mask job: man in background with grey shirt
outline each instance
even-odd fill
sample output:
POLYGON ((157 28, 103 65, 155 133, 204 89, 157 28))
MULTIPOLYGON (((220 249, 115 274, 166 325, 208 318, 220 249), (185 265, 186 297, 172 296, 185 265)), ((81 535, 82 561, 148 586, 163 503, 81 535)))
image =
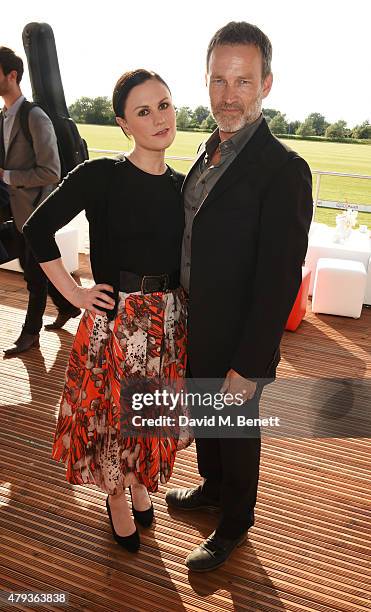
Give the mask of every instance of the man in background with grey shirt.
POLYGON ((6 357, 15 356, 35 346, 39 346, 39 334, 46 305, 48 291, 58 310, 57 320, 45 328, 58 329, 64 325, 68 319, 79 315, 80 311, 67 301, 48 280, 35 259, 21 232, 23 225, 33 211, 51 192, 58 184, 60 177, 60 163, 57 142, 52 122, 42 109, 35 106, 29 110, 28 121, 29 130, 32 140, 32 144, 23 132, 21 118, 22 108, 26 102, 19 85, 23 74, 23 61, 8 47, 0 47, 0 93, 5 105, 0 115, 0 178, 8 185, 12 215, 15 221, 20 264, 23 269, 29 295, 28 306, 25 321, 20 335, 13 344, 4 351, 6 357))
MULTIPOLYGON (((219 390, 245 398, 246 416, 256 418, 259 414, 259 400, 266 380, 274 378, 280 356, 279 347, 284 328, 301 283, 301 268, 305 257, 312 210, 311 174, 307 163, 272 135, 262 114, 262 100, 269 94, 272 84, 271 60, 272 50, 270 41, 260 29, 245 22, 231 22, 219 30, 211 40, 207 53, 207 80, 212 113, 219 126, 202 148, 184 183, 186 225, 182 252, 181 281, 189 297, 188 376, 200 380, 220 379, 219 390)), ((244 542, 248 530, 254 523, 260 460, 260 430, 255 426, 248 434, 237 431, 235 437, 196 437, 198 468, 204 482, 198 488, 169 490, 166 496, 168 506, 190 510, 206 508, 220 511, 219 525, 209 538, 188 555, 185 563, 189 569, 200 572, 215 569, 224 563, 235 548, 244 542)))

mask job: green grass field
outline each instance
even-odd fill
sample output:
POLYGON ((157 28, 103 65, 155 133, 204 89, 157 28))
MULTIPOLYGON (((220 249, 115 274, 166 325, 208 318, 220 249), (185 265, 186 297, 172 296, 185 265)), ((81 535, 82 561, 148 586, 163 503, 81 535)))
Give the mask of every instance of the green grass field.
MULTIPOLYGON (((353 144, 289 140, 284 142, 305 158, 312 170, 322 170, 358 174, 371 175, 371 146, 353 144)), ((319 199, 370 205, 371 213, 371 180, 340 177, 322 176, 319 199)), ((130 149, 130 142, 124 137, 119 129, 113 126, 82 125, 78 126, 81 134, 86 140, 90 148, 122 151, 130 149)), ((209 137, 209 133, 178 132, 175 142, 168 151, 169 155, 181 157, 194 157, 200 143, 209 137)), ((334 225, 337 210, 317 208, 316 220, 334 225)), ((190 168, 191 162, 177 160, 170 163, 175 169, 185 172, 190 168)), ((367 224, 371 228, 370 213, 359 213, 358 217, 359 223, 367 224)), ((314 177, 313 193, 315 193, 316 177, 314 177)), ((92 153, 91 157, 100 156, 92 153)))

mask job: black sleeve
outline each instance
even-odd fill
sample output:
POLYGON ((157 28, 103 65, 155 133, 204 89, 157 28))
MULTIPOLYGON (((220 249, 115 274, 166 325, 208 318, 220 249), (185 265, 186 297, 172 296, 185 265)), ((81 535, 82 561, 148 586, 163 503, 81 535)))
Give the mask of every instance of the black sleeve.
POLYGON ((180 193, 183 185, 184 181, 186 175, 180 172, 175 170, 171 167, 169 165, 169 170, 170 170, 174 185, 178 192, 180 193))
POLYGON ((104 189, 107 182, 105 178, 114 161, 108 158, 100 158, 82 163, 69 173, 58 188, 50 194, 40 206, 36 209, 23 226, 23 232, 36 258, 39 263, 53 260, 61 257, 60 252, 55 240, 55 232, 67 224, 83 210, 90 210, 102 201, 104 189))
POLYGON ((263 201, 259 232, 259 242, 256 272, 253 288, 253 304, 247 316, 240 342, 230 366, 245 378, 265 378, 281 340, 285 325, 298 292, 302 276, 301 271, 307 250, 308 234, 313 212, 311 172, 306 162, 298 156, 287 163, 271 186, 263 201))

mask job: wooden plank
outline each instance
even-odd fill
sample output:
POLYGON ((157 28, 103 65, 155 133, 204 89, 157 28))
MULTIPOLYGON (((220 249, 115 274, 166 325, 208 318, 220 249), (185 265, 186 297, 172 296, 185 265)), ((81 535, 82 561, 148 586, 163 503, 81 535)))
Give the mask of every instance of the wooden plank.
MULTIPOLYGON (((71 320, 61 332, 41 332, 41 350, 33 349, 20 358, 0 361, 0 588, 18 590, 67 590, 71 599, 64 609, 102 612, 107 610, 221 612, 232 610, 278 612, 361 612, 371 607, 370 586, 371 565, 370 548, 370 441, 366 438, 263 438, 261 474, 255 525, 246 544, 237 551, 223 568, 205 575, 188 574, 183 559, 217 524, 217 515, 198 512, 188 514, 168 509, 163 495, 169 486, 191 486, 199 482, 194 446, 179 454, 171 482, 153 495, 156 520, 151 529, 141 531, 142 547, 137 555, 129 555, 114 543, 105 509, 105 495, 94 487, 72 487, 66 482, 64 467, 51 459, 51 446, 68 353, 79 321, 71 320)), ((279 375, 290 379, 290 390, 276 388, 269 397, 287 415, 296 407, 298 419, 304 417, 311 398, 302 394, 301 405, 294 406, 304 382, 334 377, 368 381, 371 373, 371 309, 364 309, 360 320, 309 314, 296 333, 285 333, 279 375)), ((0 347, 13 341, 22 325, 27 299, 21 274, 0 270, 0 347)), ((357 385, 358 402, 355 412, 359 419, 366 419, 370 400, 357 385)), ((80 280, 86 287, 92 282, 87 256, 81 256, 80 280)), ((45 321, 51 321, 56 314, 48 303, 45 321)))

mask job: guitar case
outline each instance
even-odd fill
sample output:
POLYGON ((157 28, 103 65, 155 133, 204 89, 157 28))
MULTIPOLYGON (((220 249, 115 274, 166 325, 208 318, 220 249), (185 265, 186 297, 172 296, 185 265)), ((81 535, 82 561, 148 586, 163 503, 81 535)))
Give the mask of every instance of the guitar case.
POLYGON ((81 138, 76 125, 69 115, 63 88, 54 36, 51 26, 45 23, 32 22, 25 26, 22 35, 23 43, 27 59, 34 102, 40 106, 49 116, 53 124, 57 139, 62 170, 61 179, 72 169, 89 157, 86 142, 81 138))

